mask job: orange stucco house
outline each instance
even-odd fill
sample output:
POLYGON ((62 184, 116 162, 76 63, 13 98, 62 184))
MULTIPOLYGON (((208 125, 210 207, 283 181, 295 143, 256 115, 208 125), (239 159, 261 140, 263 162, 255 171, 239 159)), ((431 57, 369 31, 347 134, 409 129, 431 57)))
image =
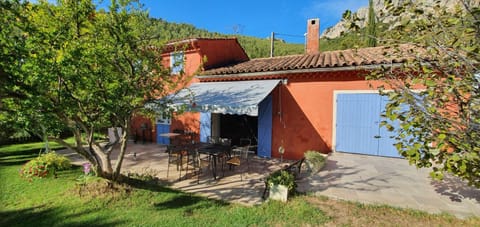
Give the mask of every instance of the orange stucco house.
MULTIPOLYGON (((319 19, 312 19, 307 22, 306 54, 266 58, 250 59, 235 38, 213 39, 188 39, 168 44, 163 54, 164 64, 173 68, 180 67, 187 75, 195 75, 189 86, 188 93, 193 99, 181 101, 187 93, 181 91, 178 95, 178 103, 188 107, 186 112, 171 119, 158 118, 154 125, 148 125, 151 140, 160 143, 169 143, 168 139, 160 136, 161 132, 171 132, 177 129, 192 131, 197 134, 196 141, 206 141, 207 136, 214 136, 231 138, 233 144, 237 144, 240 138, 249 138, 257 147, 257 155, 265 157, 280 157, 279 148, 284 147, 284 159, 301 159, 306 150, 314 150, 326 153, 333 151, 340 151, 394 157, 399 156, 394 147, 390 133, 380 126, 380 115, 387 100, 378 94, 376 88, 381 82, 365 80, 365 73, 382 65, 395 66, 407 60, 405 56, 385 54, 394 50, 384 47, 367 48, 352 50, 331 51, 319 53, 319 19), (176 58, 184 58, 184 65, 175 65, 176 58)), ((140 121, 136 120, 133 130, 138 132, 140 121)), ((409 47, 400 45, 396 48, 407 52, 409 47)))

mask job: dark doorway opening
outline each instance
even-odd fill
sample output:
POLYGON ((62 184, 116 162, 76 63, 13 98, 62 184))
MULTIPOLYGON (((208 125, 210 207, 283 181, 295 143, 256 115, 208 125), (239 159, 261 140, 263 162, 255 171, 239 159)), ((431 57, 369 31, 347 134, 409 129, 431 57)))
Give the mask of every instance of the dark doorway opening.
POLYGON ((258 117, 254 117, 246 115, 238 115, 220 114, 220 133, 221 137, 226 138, 232 138, 232 145, 240 145, 240 138, 247 138, 251 140, 252 145, 255 145, 259 142, 257 141, 258 135, 258 117))

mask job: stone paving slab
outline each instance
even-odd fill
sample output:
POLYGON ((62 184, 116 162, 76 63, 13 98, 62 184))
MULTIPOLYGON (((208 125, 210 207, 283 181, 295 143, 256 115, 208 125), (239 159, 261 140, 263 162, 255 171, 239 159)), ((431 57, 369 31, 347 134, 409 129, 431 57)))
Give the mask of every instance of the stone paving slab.
POLYGON ((418 169, 409 165, 407 161, 402 159, 371 156, 336 152, 328 157, 326 166, 317 174, 300 180, 298 189, 303 192, 309 192, 339 199, 375 204, 386 204, 397 207, 417 209, 433 213, 447 212, 461 218, 472 216, 480 216, 480 190, 472 187, 452 176, 447 176, 443 182, 432 180, 429 176, 429 169, 418 169))

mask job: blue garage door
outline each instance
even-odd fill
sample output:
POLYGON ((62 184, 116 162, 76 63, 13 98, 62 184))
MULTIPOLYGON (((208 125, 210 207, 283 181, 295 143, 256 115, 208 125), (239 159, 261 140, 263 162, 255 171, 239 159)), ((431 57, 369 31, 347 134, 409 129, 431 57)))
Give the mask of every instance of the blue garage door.
POLYGON ((393 132, 389 132, 386 128, 380 126, 381 118, 381 113, 384 112, 388 99, 378 94, 338 94, 336 100, 337 109, 336 124, 336 142, 335 151, 393 157, 400 157, 394 145, 396 143, 393 132))

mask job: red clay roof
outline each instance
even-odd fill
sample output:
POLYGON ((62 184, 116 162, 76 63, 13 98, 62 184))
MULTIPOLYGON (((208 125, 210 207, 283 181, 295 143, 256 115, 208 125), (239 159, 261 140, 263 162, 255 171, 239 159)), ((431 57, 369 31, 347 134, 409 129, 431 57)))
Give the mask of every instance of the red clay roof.
POLYGON ((414 58, 419 54, 424 55, 425 51, 420 51, 418 47, 406 44, 402 44, 394 47, 378 47, 355 49, 332 51, 328 51, 317 54, 310 54, 285 56, 269 58, 263 58, 253 59, 240 63, 208 70, 204 71, 203 75, 222 75, 248 73, 270 72, 305 69, 332 68, 360 66, 379 65, 384 64, 401 63, 414 58))

